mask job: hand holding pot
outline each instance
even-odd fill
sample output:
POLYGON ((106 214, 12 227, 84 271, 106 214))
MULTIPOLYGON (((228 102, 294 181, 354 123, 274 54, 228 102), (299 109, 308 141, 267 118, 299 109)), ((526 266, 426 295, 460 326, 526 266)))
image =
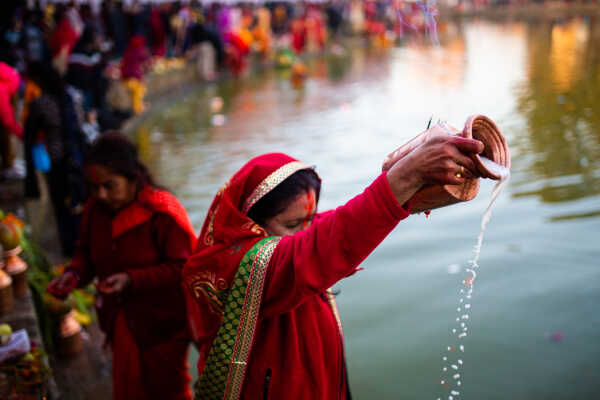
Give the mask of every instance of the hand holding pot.
POLYGON ((79 279, 76 273, 72 271, 66 271, 60 276, 51 281, 47 288, 47 291, 54 296, 60 299, 65 299, 69 294, 73 290, 78 286, 79 279))
POLYGON ((469 179, 481 176, 472 159, 472 154, 477 154, 483 151, 484 145, 478 140, 449 135, 433 135, 405 154, 391 154, 384 166, 388 168, 387 178, 393 192, 399 202, 403 204, 424 186, 437 185, 458 185, 469 179))

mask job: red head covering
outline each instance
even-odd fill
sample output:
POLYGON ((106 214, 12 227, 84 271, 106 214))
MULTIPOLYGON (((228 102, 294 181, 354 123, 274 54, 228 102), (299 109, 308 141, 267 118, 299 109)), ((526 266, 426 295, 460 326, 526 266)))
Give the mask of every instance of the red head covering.
POLYGON ((309 167, 293 158, 281 153, 271 153, 256 157, 243 166, 217 193, 212 203, 203 226, 194 255, 189 259, 183 270, 184 287, 188 301, 188 315, 193 336, 200 346, 209 345, 221 321, 224 305, 221 296, 229 286, 245 253, 258 241, 267 236, 266 232, 246 215, 248 210, 263 196, 295 172, 309 167))

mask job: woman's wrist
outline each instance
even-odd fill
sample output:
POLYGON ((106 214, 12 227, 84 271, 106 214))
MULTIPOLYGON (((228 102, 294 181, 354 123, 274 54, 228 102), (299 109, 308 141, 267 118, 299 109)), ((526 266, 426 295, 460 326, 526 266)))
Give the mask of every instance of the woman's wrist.
POLYGON ((387 173, 386 176, 392 192, 399 204, 404 204, 424 185, 418 174, 414 173, 411 169, 406 168, 402 165, 398 165, 402 161, 398 161, 387 173))

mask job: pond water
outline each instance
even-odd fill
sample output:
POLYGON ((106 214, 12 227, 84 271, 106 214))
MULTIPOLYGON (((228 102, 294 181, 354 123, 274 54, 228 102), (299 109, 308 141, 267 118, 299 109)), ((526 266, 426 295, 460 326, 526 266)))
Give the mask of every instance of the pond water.
MULTIPOLYGON (((511 179, 494 205, 481 250, 476 288, 471 299, 469 334, 463 341, 460 395, 455 399, 566 399, 598 397, 600 374, 600 95, 600 21, 580 18, 561 21, 501 22, 472 21, 440 24, 440 47, 412 41, 388 50, 351 49, 343 56, 315 58, 308 63, 309 76, 302 88, 293 88, 286 71, 270 70, 253 74, 245 79, 199 88, 165 104, 141 121, 134 131, 142 156, 162 183, 178 195, 186 207, 198 232, 216 190, 247 160, 264 152, 283 151, 316 167, 323 180, 321 211, 344 203, 378 176, 385 155, 424 129, 431 116, 461 128, 468 116, 476 113, 490 116, 505 134, 512 153, 511 179), (210 98, 223 97, 225 125, 211 125, 210 98)), ((480 228, 480 221, 495 182, 485 180, 476 200, 433 211, 429 218, 416 214, 402 222, 363 264, 364 270, 336 285, 341 292, 337 298, 344 326, 350 382, 355 399, 448 399, 449 389, 440 385, 444 356, 453 336, 459 293, 480 228)))

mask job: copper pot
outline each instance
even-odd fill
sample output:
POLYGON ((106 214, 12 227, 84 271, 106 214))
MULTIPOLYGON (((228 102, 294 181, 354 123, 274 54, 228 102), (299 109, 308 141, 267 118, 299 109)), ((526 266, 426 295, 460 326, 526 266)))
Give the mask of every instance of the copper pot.
POLYGON ((81 334, 82 327, 80 323, 75 319, 73 311, 72 311, 62 316, 59 325, 59 334, 58 332, 59 340, 59 353, 64 356, 68 356, 77 354, 83 350, 83 342, 81 334))
POLYGON ((4 251, 5 267, 6 272, 11 276, 13 283, 13 293, 15 297, 23 297, 27 295, 27 279, 26 277, 27 265, 19 256, 22 250, 20 246, 13 249, 4 251))
POLYGON ((14 305, 12 285, 12 279, 4 270, 0 269, 0 315, 5 314, 13 310, 14 305))
MULTIPOLYGON (((473 155, 473 159, 478 170, 483 177, 497 180, 501 179, 500 174, 483 160, 482 156, 505 168, 510 169, 510 153, 504 137, 494 122, 486 116, 480 115, 471 115, 467 120, 462 131, 444 123, 437 124, 412 139, 387 156, 382 168, 385 172, 400 159, 431 138, 438 136, 449 136, 453 135, 480 140, 484 145, 484 149, 481 155, 473 155)), ((460 185, 437 185, 425 186, 412 196, 408 201, 412 213, 422 212, 473 199, 479 192, 479 178, 473 179, 465 179, 460 185)))

